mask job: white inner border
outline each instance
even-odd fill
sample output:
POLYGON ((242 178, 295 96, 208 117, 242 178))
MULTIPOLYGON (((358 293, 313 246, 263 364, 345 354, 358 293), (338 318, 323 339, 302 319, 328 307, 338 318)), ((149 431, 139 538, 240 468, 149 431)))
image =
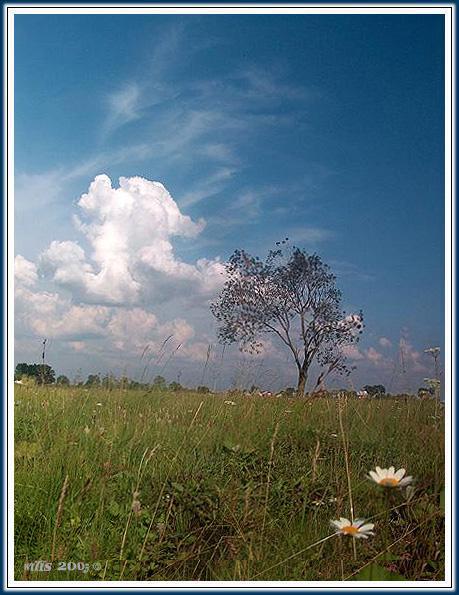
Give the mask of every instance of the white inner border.
POLYGON ((264 591, 340 591, 344 590, 401 591, 447 591, 455 588, 455 546, 453 532, 455 517, 452 505, 455 499, 455 475, 450 474, 455 460, 455 406, 454 399, 456 382, 453 364, 455 360, 455 314, 453 310, 455 286, 454 280, 455 256, 452 248, 455 237, 455 172, 452 166, 455 161, 455 4, 351 4, 344 6, 340 4, 274 5, 261 3, 245 4, 214 4, 203 7, 171 3, 156 5, 141 3, 135 7, 119 4, 106 4, 96 7, 90 4, 67 4, 55 5, 18 3, 3 5, 4 27, 4 105, 8 107, 4 115, 4 144, 8 160, 4 164, 4 229, 4 255, 8 254, 3 281, 7 290, 8 308, 5 300, 4 320, 8 339, 7 349, 3 361, 7 378, 3 403, 5 425, 4 440, 4 520, 8 520, 9 531, 6 536, 3 565, 5 571, 3 584, 6 591, 73 591, 93 589, 116 591, 137 590, 142 591, 167 589, 185 591, 204 591, 208 589, 264 591), (445 355, 444 360, 445 368, 446 470, 446 485, 452 488, 445 493, 446 541, 446 581, 422 581, 387 582, 339 581, 291 581, 287 583, 277 581, 14 581, 14 541, 13 520, 14 484, 14 446, 13 423, 14 401, 14 297, 13 277, 14 249, 14 19, 15 14, 424 14, 442 14, 445 19, 445 355))

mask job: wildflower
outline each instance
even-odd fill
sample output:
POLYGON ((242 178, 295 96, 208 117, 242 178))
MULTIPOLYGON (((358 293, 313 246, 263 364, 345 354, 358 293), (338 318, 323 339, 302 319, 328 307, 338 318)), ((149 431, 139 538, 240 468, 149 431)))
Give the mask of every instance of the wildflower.
POLYGON ((233 401, 225 400, 224 403, 230 405, 234 406, 235 405, 237 404, 233 401))
POLYGON ((104 405, 100 402, 99 402, 95 404, 97 405, 95 406, 101 407, 104 405))
POLYGON ((373 523, 369 523, 365 524, 365 519, 357 519, 353 522, 341 516, 340 519, 331 521, 331 525, 336 529, 336 533, 340 535, 347 535, 351 536, 355 538, 362 538, 367 539, 369 535, 374 535, 374 532, 371 530, 375 527, 373 523))
POLYGON ((90 432, 90 430, 88 426, 86 425, 84 429, 84 433, 87 434, 91 433, 90 432))
POLYGON ((405 477, 406 470, 402 468, 395 472, 395 468, 392 466, 387 469, 382 469, 376 465, 375 471, 369 471, 369 478, 373 480, 376 483, 384 487, 403 487, 412 483, 413 477, 409 476, 405 477))

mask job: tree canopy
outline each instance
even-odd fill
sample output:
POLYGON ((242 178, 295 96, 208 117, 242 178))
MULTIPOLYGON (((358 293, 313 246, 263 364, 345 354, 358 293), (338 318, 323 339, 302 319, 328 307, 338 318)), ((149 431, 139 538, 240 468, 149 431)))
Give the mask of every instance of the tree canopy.
POLYGON ((34 378, 38 384, 51 384, 55 382, 55 371, 49 365, 45 364, 35 364, 19 363, 16 367, 14 376, 15 380, 19 380, 25 376, 34 378))
POLYGON ((298 371, 297 394, 304 394, 311 364, 316 361, 322 369, 314 388, 320 388, 326 376, 332 372, 347 374, 351 371, 346 362, 345 347, 357 341, 363 327, 363 313, 346 315, 341 308, 341 293, 336 286, 336 278, 317 254, 308 255, 304 250, 294 247, 287 252, 283 249, 271 250, 265 260, 252 256, 243 250, 236 250, 226 264, 226 281, 220 296, 211 306, 211 311, 220 323, 219 338, 222 343, 239 343, 241 349, 256 352, 262 348, 262 335, 269 333, 275 335, 290 350, 298 371))

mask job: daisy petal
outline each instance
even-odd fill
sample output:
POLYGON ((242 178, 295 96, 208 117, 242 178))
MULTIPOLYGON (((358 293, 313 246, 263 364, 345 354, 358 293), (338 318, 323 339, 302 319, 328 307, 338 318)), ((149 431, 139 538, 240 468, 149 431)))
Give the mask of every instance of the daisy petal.
POLYGON ((380 478, 385 476, 386 475, 382 472, 386 470, 384 470, 377 466, 375 468, 377 474, 380 478))
POLYGON ((411 483, 413 479, 413 477, 412 476, 408 476, 399 481, 399 486, 402 487, 403 487, 411 483))
POLYGON ((379 483, 380 479, 379 475, 374 471, 369 471, 370 478, 377 483, 379 483))
POLYGON ((401 468, 394 474, 394 478, 398 480, 401 480, 405 474, 406 472, 407 471, 403 468, 401 468))
POLYGON ((365 522, 365 519, 355 519, 353 526, 360 528, 365 522))
POLYGON ((374 528, 374 524, 372 523, 367 523, 369 524, 362 525, 360 528, 360 532, 372 532, 370 531, 374 528))
POLYGON ((356 538, 361 539, 359 538, 368 539, 368 535, 366 535, 361 533, 357 533, 353 536, 356 538))
POLYGON ((393 476, 395 472, 395 468, 394 466, 390 466, 388 470, 388 474, 390 474, 390 476, 393 476))

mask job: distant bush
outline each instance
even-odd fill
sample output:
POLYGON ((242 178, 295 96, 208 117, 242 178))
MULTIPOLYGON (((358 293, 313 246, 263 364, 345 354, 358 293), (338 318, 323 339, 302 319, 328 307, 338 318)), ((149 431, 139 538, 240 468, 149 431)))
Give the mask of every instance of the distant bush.
POLYGON ((420 387, 417 392, 417 396, 422 399, 434 397, 434 391, 432 388, 420 387))
POLYGON ((35 378, 37 384, 53 384, 55 381, 55 371, 48 365, 38 364, 34 364, 20 363, 16 365, 14 376, 15 380, 18 380, 25 376, 35 378))
POLYGON ((100 386, 101 382, 100 376, 97 374, 89 374, 86 381, 84 386, 92 386, 92 387, 96 386, 100 386))
POLYGON ((32 376, 28 376, 24 375, 19 379, 24 386, 34 386, 38 383, 37 382, 36 378, 32 376))
POLYGON ((386 391, 385 387, 382 385, 364 385, 363 390, 367 392, 369 396, 383 395, 387 392, 386 391))
POLYGON ((152 386, 157 389, 159 389, 163 390, 167 388, 167 384, 165 379, 163 376, 157 375, 153 380, 152 386))
POLYGON ((294 387, 288 387, 281 391, 284 396, 291 397, 295 396, 296 392, 296 391, 294 387))
POLYGON ((201 385, 202 386, 198 386, 196 390, 197 390, 198 393, 209 393, 210 391, 210 390, 207 386, 201 385))
POLYGON ((181 384, 177 382, 174 381, 169 384, 169 389, 175 392, 182 390, 183 390, 183 388, 181 384))

